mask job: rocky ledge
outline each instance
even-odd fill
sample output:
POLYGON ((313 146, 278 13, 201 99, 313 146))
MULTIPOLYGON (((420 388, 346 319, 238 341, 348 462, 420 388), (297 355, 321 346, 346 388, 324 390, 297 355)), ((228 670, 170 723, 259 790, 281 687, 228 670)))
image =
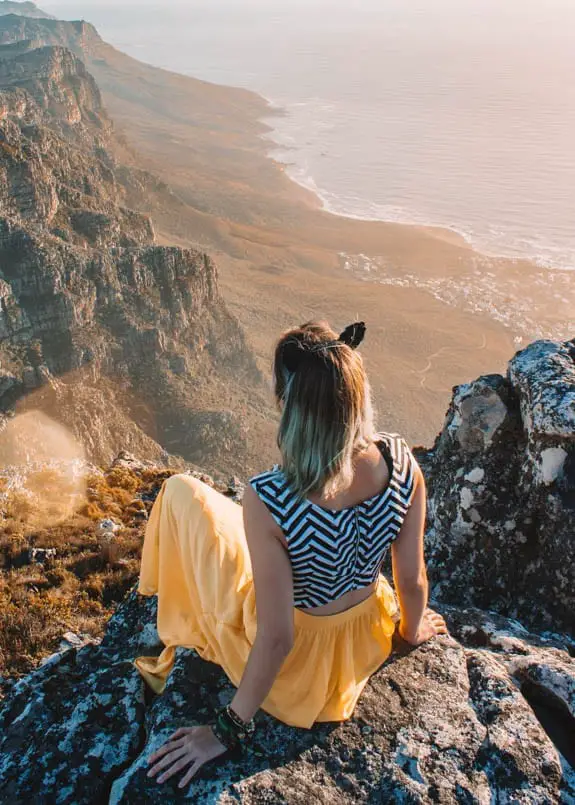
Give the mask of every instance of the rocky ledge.
POLYGON ((175 668, 164 695, 151 698, 131 660, 139 654, 159 651, 155 622, 155 599, 144 599, 133 592, 112 618, 101 644, 72 648, 49 659, 39 670, 13 685, 0 710, 0 783, 3 802, 17 803, 153 803, 187 801, 198 803, 356 803, 360 802, 447 803, 571 803, 575 801, 575 644, 565 638, 542 638, 529 633, 516 622, 473 609, 443 608, 453 634, 410 651, 401 645, 368 684, 352 720, 343 724, 325 724, 308 731, 288 727, 263 714, 254 746, 242 758, 207 767, 185 793, 170 782, 160 786, 146 777, 146 757, 179 726, 209 722, 215 707, 230 699, 233 690, 218 666, 203 661, 192 651, 179 649, 175 668))
POLYGON ((434 597, 443 601, 494 610, 540 628, 575 633, 575 563, 573 559, 575 532, 575 340, 564 343, 540 340, 517 353, 510 362, 506 376, 489 375, 455 388, 443 429, 431 451, 417 451, 427 480, 429 498, 426 546, 434 597))
MULTIPOLYGON (((290 728, 261 713, 256 741, 243 758, 208 766, 184 793, 172 781, 161 786, 146 777, 146 758, 179 726, 206 723, 234 691, 221 670, 182 648, 164 695, 152 697, 132 663, 135 656, 159 652, 155 600, 130 593, 109 621, 103 639, 82 644, 73 636, 37 670, 17 681, 4 680, 0 724, 0 802, 68 805, 189 801, 197 803, 423 803, 575 803, 575 647, 573 621, 575 494, 575 343, 539 341, 520 352, 511 360, 507 376, 491 375, 456 388, 443 429, 431 451, 417 450, 429 488, 428 565, 437 607, 447 618, 451 634, 411 650, 399 641, 391 657, 370 680, 351 720, 343 724, 325 724, 308 731, 290 728), (508 615, 519 611, 530 631, 508 615)), ((227 492, 240 497, 235 483, 227 492)))

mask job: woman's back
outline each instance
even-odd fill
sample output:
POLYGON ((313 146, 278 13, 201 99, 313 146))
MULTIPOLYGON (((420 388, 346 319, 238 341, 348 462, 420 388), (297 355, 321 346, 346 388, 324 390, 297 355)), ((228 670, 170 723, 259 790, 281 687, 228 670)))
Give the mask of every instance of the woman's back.
POLYGON ((279 467, 252 478, 251 484, 281 530, 281 538, 289 553, 292 568, 295 607, 320 615, 339 612, 359 602, 372 592, 388 549, 399 533, 414 491, 414 460, 404 440, 396 434, 381 433, 356 462, 352 484, 332 497, 318 495, 302 497, 293 491, 279 467))

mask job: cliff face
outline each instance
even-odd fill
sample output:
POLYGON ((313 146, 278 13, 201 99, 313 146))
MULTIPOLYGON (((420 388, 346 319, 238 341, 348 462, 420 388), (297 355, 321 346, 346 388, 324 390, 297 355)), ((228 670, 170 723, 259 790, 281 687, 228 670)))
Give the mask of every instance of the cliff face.
POLYGON ((121 148, 105 110, 96 83, 76 56, 61 46, 36 48, 30 42, 0 46, 0 361, 0 411, 22 401, 59 415, 88 445, 91 459, 106 462, 123 446, 150 450, 150 438, 158 442, 154 454, 159 457, 164 449, 194 461, 213 459, 218 466, 211 437, 214 426, 222 429, 222 442, 229 450, 229 458, 219 465, 222 470, 243 469, 244 423, 232 412, 245 405, 240 385, 259 387, 259 374, 236 321, 227 312, 218 292, 216 266, 206 254, 189 249, 156 246, 151 219, 126 205, 137 196, 144 207, 148 190, 166 192, 150 175, 121 166, 115 155, 121 148), (91 418, 89 388, 100 416, 91 418), (108 418, 100 415, 106 398, 111 393, 108 418), (128 423, 128 443, 116 440, 128 423), (98 432, 89 433, 95 422, 100 423, 98 432), (34 390, 31 401, 22 400, 34 390))
POLYGON ((84 65, 73 53, 62 47, 36 47, 34 41, 29 41, 2 45, 0 51, 0 85, 4 90, 13 87, 27 91, 34 99, 42 111, 47 112, 51 117, 52 126, 65 131, 67 127, 75 127, 76 139, 78 135, 78 124, 108 130, 112 127, 103 107, 100 92, 93 77, 88 73, 84 65))
POLYGON ((438 600, 468 604, 501 612, 544 628, 565 630, 575 634, 575 565, 573 558, 575 527, 575 341, 564 343, 538 341, 516 354, 509 364, 507 376, 490 375, 456 388, 443 429, 432 450, 420 454, 428 483, 429 499, 427 546, 434 595, 438 600))

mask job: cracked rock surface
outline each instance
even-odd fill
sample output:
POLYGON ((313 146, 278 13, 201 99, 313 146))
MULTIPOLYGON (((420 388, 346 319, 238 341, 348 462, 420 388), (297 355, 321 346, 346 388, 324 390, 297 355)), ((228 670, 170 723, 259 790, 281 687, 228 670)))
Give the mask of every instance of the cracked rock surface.
POLYGON ((201 803, 369 803, 392 802, 417 803, 575 803, 575 645, 567 636, 531 634, 515 621, 474 609, 442 607, 452 633, 411 651, 398 644, 392 657, 371 679, 351 720, 342 724, 322 724, 309 731, 287 727, 262 713, 254 746, 240 759, 206 767, 184 793, 171 781, 161 786, 146 777, 146 759, 178 726, 207 723, 215 708, 231 699, 232 687, 219 667, 203 661, 194 652, 179 648, 176 663, 164 694, 151 698, 130 660, 139 654, 160 651, 155 624, 155 600, 131 593, 112 619, 102 643, 57 654, 38 670, 13 686, 0 709, 0 798, 1 802, 76 805, 92 803, 190 802, 201 803))

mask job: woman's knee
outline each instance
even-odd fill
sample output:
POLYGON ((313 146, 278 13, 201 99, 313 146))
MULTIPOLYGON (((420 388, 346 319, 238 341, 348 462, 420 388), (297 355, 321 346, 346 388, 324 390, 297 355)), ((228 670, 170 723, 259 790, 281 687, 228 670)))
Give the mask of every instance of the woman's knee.
POLYGON ((171 498, 183 495, 189 500, 190 497, 197 498, 203 496, 203 488, 204 484, 197 478, 185 473, 180 473, 172 476, 165 481, 165 492, 167 496, 171 498))

